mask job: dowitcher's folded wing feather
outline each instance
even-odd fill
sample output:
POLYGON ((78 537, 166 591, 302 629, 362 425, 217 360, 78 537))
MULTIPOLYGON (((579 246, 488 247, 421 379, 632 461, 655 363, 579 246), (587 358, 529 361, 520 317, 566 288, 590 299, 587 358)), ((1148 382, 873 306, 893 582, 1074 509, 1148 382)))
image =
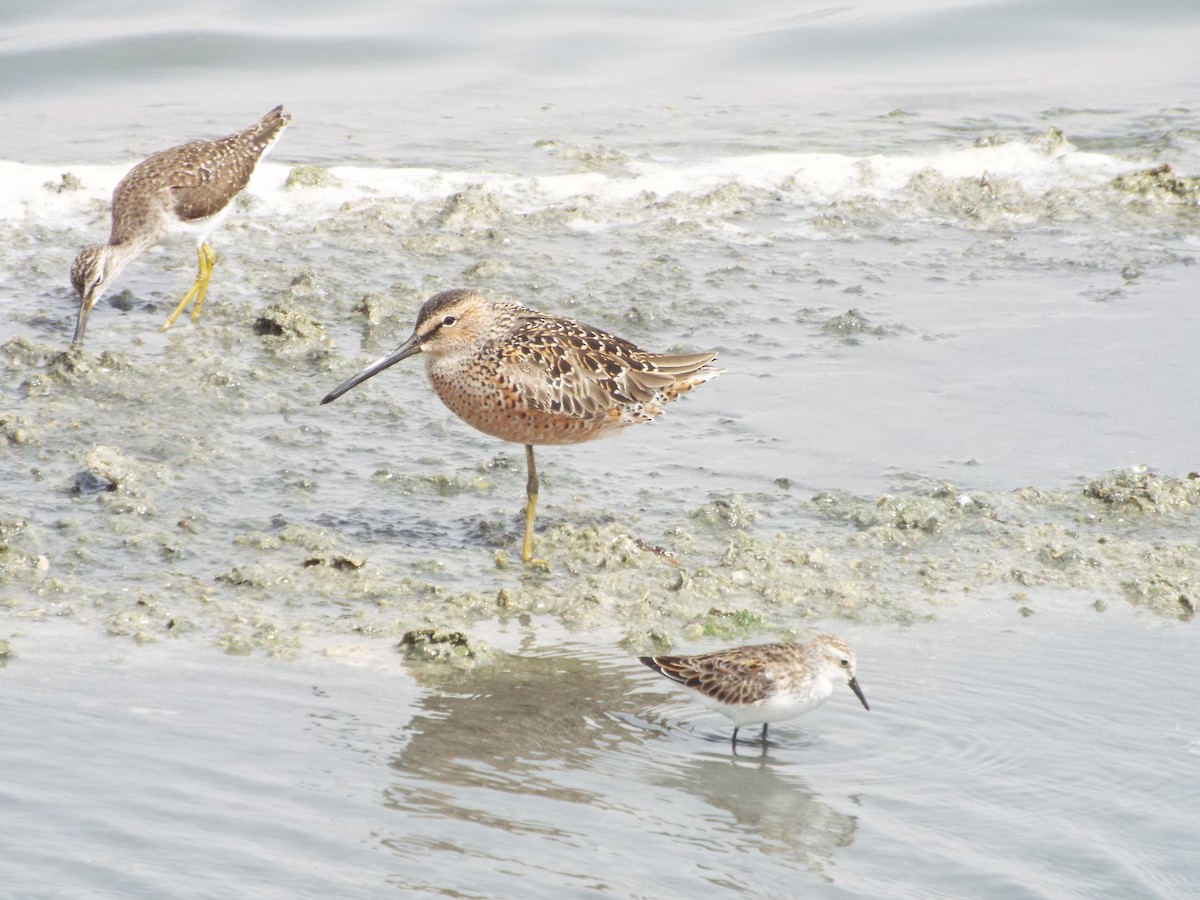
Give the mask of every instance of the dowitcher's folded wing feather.
POLYGON ((567 320, 527 319, 511 337, 501 374, 519 388, 529 405, 542 411, 584 418, 601 415, 624 415, 635 421, 646 421, 661 413, 660 401, 671 399, 719 371, 706 365, 716 356, 711 352, 670 356, 649 354, 627 340, 567 320))

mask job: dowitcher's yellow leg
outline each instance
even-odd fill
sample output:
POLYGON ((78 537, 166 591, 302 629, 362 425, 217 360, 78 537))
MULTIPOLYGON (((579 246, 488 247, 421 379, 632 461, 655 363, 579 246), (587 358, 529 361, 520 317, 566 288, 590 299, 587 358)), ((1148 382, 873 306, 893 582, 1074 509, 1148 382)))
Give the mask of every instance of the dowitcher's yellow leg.
POLYGON ((522 561, 528 563, 532 561, 533 543, 533 530, 535 518, 539 486, 534 459, 533 445, 525 445, 528 475, 527 486, 527 501, 525 530, 522 554, 522 561))
POLYGON ((195 299, 195 304, 190 318, 194 322, 198 322, 212 270, 216 260, 215 252, 209 244, 203 243, 198 248, 199 269, 195 281, 180 303, 168 318, 160 330, 164 331, 173 325, 176 320, 183 311, 195 299))

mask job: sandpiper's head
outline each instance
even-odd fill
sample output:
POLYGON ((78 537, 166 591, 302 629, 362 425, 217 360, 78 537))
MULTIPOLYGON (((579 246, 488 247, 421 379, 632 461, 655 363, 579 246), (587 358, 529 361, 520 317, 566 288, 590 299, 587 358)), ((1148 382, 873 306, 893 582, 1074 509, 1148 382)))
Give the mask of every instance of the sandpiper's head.
POLYGON ((72 343, 77 344, 82 342, 88 316, 95 303, 117 275, 118 268, 112 264, 112 259, 108 245, 95 244, 84 247, 76 257, 71 269, 71 281, 80 301, 76 330, 72 343))
POLYGON ((866 709, 870 708, 856 679, 856 661, 854 651, 846 642, 832 635, 818 634, 811 641, 817 645, 824 670, 833 678, 833 672, 845 680, 866 709))
POLYGON ((419 312, 414 330, 408 339, 391 353, 375 362, 334 389, 322 400, 322 404, 330 402, 364 381, 402 360, 419 353, 441 356, 458 352, 467 352, 484 341, 495 318, 498 307, 476 292, 468 289, 453 289, 436 294, 424 303, 419 312))
POLYGON ((425 302, 418 314, 413 336, 410 340, 417 340, 421 351, 433 357, 462 352, 469 352, 486 340, 491 332, 497 310, 503 308, 492 303, 482 295, 470 289, 452 289, 435 295, 425 302))

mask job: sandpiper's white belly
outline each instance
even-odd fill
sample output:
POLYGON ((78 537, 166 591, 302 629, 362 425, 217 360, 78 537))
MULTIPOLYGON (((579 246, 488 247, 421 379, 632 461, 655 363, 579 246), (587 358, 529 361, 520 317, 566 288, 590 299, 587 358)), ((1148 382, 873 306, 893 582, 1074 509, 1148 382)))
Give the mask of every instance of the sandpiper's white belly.
POLYGON ((822 704, 832 695, 833 684, 829 679, 819 678, 789 690, 779 690, 764 700, 749 704, 732 704, 704 694, 697 694, 697 698, 707 707, 720 712, 729 717, 738 727, 753 724, 782 722, 802 715, 822 704))

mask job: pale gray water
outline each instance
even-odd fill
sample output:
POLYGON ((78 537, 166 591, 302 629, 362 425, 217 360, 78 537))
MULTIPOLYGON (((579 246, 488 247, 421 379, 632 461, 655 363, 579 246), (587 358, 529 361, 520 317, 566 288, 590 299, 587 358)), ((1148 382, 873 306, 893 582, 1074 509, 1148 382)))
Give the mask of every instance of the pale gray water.
POLYGON ((1192 831, 1199 799, 1200 729, 1188 689, 1200 672, 1189 631, 1119 607, 1102 614, 1078 608, 1080 598, 1044 595, 1033 618, 1022 618, 1003 600, 986 601, 944 623, 907 629, 848 629, 866 659, 859 673, 873 710, 864 712, 847 689, 801 723, 778 726, 765 759, 751 741, 731 756, 726 721, 695 706, 598 635, 584 644, 567 641, 552 624, 507 622, 490 637, 518 655, 466 673, 401 665, 397 656, 369 641, 339 642, 290 665, 213 655, 177 641, 144 648, 116 644, 62 624, 41 623, 22 630, 27 657, 5 670, 6 739, 3 745, 6 897, 372 897, 396 894, 550 897, 687 895, 957 897, 1191 896, 1199 885, 1192 831))
POLYGON ((834 8, 765 3, 669 7, 506 4, 208 6, 175 16, 156 5, 31 7, 0 12, 0 370, 0 637, 16 655, 0 675, 6 839, 0 857, 5 896, 662 896, 1079 896, 1193 896, 1200 874, 1190 837, 1197 814, 1194 622, 1199 496, 1195 381, 1200 75, 1193 64, 1200 14, 1186 4, 864 4, 834 8), (609 328, 652 349, 718 347, 726 372, 646 426, 592 445, 542 450, 538 546, 549 573, 513 566, 525 477, 521 452, 467 429, 435 401, 415 360, 320 408, 326 390, 406 337, 421 299, 449 285, 470 285, 609 328), (133 162, 170 144, 239 128, 281 101, 295 120, 215 243, 220 255, 202 325, 155 330, 192 278, 195 254, 184 239, 139 258, 93 313, 80 368, 55 360, 75 325, 67 270, 78 247, 107 233, 107 193, 133 162), (857 646, 871 713, 845 696, 779 734, 769 756, 730 758, 726 722, 703 714, 631 658, 660 643, 697 650, 822 628, 857 646), (406 663, 393 647, 407 630, 444 625, 509 652, 467 671, 406 663), (285 189, 294 163, 320 165, 336 183, 285 189), (1130 177, 1167 162, 1182 179, 1130 177), (83 189, 55 191, 70 171, 83 189))

